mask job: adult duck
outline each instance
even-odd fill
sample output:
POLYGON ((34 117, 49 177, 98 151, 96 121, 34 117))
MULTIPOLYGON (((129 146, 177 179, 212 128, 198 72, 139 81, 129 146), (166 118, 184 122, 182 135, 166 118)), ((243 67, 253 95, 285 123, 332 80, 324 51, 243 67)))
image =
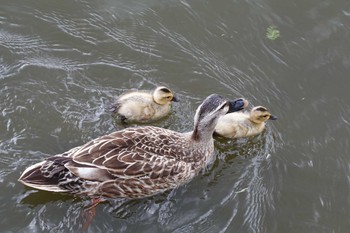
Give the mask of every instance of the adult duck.
POLYGON ((169 88, 163 86, 159 86, 152 91, 148 91, 142 90, 132 91, 125 93, 118 97, 112 107, 113 109, 113 115, 117 116, 124 123, 128 121, 137 122, 146 122, 159 119, 168 115, 171 109, 171 102, 177 102, 178 98, 174 94, 169 88))
POLYGON ((260 106, 256 106, 249 112, 235 112, 229 113, 223 116, 219 119, 218 123, 215 128, 215 134, 225 137, 230 138, 236 138, 247 137, 256 135, 260 133, 265 129, 266 121, 270 120, 274 120, 278 119, 268 111, 266 107, 260 106))
POLYGON ((214 145, 212 136, 216 125, 219 118, 228 112, 230 105, 228 101, 216 94, 212 94, 206 98, 196 111, 194 119, 194 128, 192 132, 181 133, 153 126, 131 127, 97 138, 81 146, 71 149, 65 153, 52 156, 26 169, 18 180, 26 185, 37 189, 55 192, 62 192, 95 197, 103 197, 142 198, 166 191, 188 182, 204 168, 213 157, 214 145))

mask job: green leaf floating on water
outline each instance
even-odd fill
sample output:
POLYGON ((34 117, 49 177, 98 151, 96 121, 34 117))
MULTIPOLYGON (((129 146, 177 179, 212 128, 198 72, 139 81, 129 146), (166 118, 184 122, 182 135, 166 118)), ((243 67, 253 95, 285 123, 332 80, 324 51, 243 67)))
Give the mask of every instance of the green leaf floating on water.
POLYGON ((279 36, 280 38, 280 33, 278 29, 274 26, 269 26, 267 29, 266 33, 266 37, 271 40, 274 40, 278 38, 279 36))

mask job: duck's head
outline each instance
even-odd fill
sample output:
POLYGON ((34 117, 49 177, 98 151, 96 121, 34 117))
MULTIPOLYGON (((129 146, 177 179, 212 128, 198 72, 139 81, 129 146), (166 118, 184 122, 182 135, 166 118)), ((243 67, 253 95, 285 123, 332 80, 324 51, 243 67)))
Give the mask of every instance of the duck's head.
POLYGON ((252 109, 250 115, 250 120, 255 123, 259 124, 264 122, 268 120, 276 120, 277 118, 277 117, 273 115, 268 111, 266 107, 261 106, 257 106, 253 108, 252 109))
POLYGON ((153 93, 153 97, 154 101, 158 104, 163 105, 170 103, 171 101, 178 102, 178 99, 169 88, 162 86, 160 86, 155 89, 153 93))
POLYGON ((228 113, 234 112, 242 110, 248 106, 249 105, 249 101, 243 98, 239 98, 231 101, 229 101, 229 108, 228 113))
POLYGON ((211 94, 213 95, 208 96, 197 109, 194 119, 194 130, 192 136, 193 140, 199 140, 203 137, 212 137, 214 130, 219 118, 227 113, 230 107, 228 101, 222 97, 216 94, 211 94))

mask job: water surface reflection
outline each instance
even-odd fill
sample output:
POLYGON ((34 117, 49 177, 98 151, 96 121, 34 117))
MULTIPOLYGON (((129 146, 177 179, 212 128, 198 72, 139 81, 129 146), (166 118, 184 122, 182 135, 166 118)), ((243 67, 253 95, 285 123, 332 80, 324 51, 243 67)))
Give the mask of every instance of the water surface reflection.
POLYGON ((234 140, 216 139, 217 160, 190 183, 173 191, 142 200, 110 200, 98 206, 96 215, 87 232, 256 232, 347 232, 350 226, 349 213, 350 174, 349 157, 350 108, 348 86, 349 60, 350 6, 347 0, 297 1, 283 2, 271 0, 251 1, 112 1, 30 1, 24 2, 4 0, 0 11, 0 181, 3 187, 0 191, 0 224, 4 232, 76 232, 82 228, 82 214, 89 200, 66 195, 47 193, 26 188, 16 181, 24 169, 50 155, 63 152, 96 137, 117 130, 107 110, 114 97, 131 88, 151 89, 158 84, 166 85, 179 94, 182 101, 174 106, 173 113, 167 118, 153 124, 182 132, 192 129, 194 111, 204 97, 214 92, 233 98, 244 96, 254 105, 264 105, 279 117, 278 121, 269 122, 266 132, 253 138, 234 140), (280 29, 281 37, 273 41, 266 38, 266 28, 272 25, 280 29))

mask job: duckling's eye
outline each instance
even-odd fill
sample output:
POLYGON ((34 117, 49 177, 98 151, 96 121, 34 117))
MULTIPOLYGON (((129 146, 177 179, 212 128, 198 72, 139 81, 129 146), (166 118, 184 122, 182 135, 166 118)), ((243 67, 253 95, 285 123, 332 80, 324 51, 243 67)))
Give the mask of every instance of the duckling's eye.
POLYGON ((270 116, 269 115, 264 115, 261 117, 265 118, 270 116))

